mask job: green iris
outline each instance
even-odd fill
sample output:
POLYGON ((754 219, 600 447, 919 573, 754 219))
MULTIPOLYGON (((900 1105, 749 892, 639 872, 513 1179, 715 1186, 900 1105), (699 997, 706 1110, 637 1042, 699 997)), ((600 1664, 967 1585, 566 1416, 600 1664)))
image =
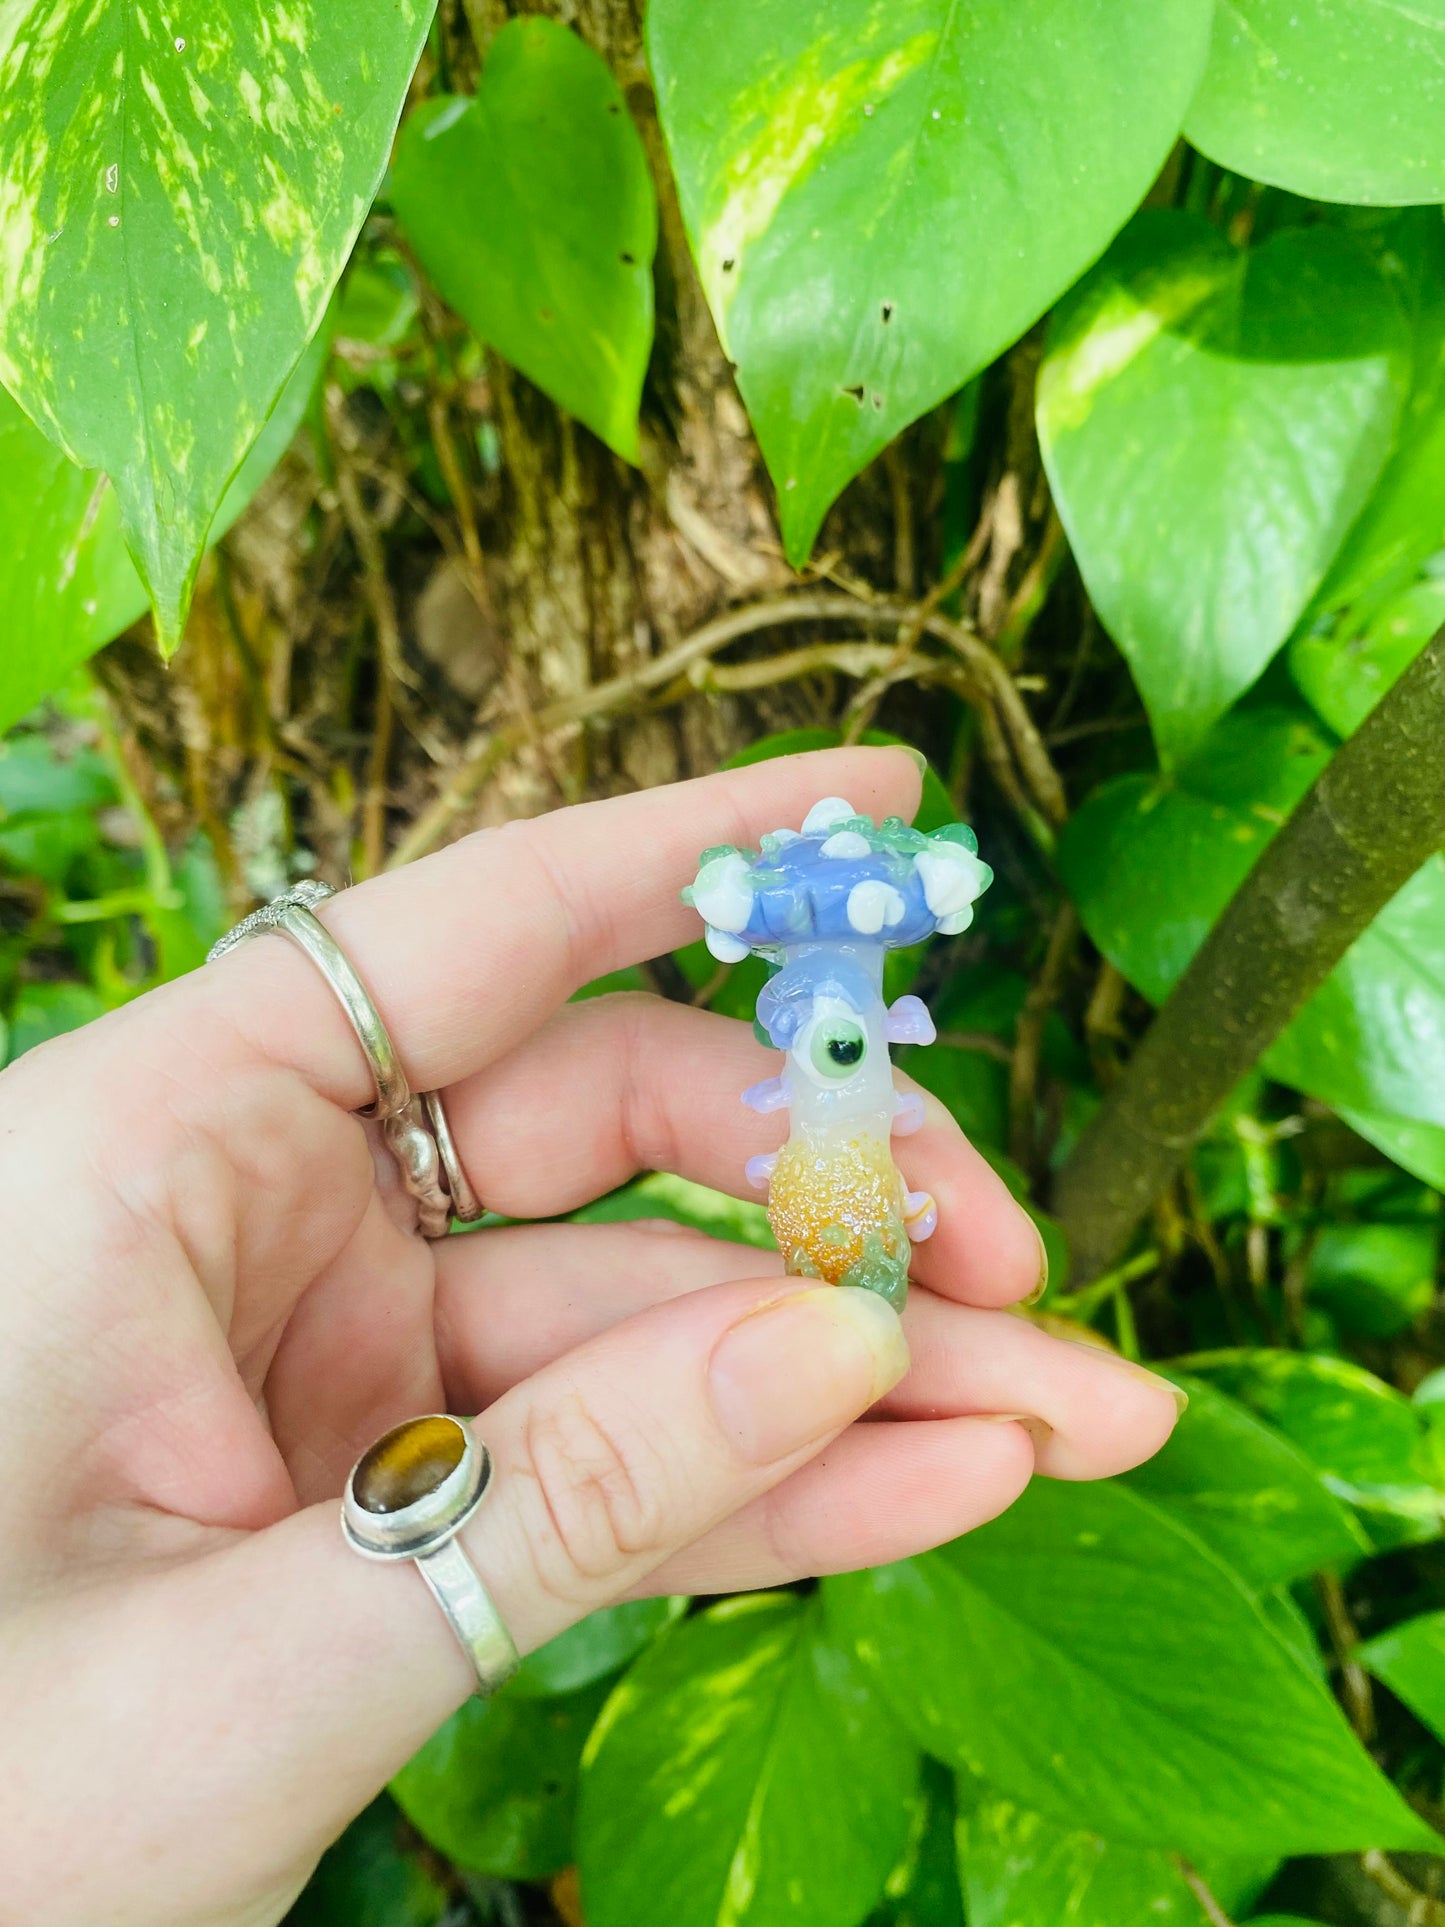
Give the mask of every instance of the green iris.
POLYGON ((866 1034, 861 1026, 851 1020, 839 1018, 826 1021, 817 1027, 810 1045, 810 1057, 814 1069, 824 1077, 841 1080, 850 1076, 863 1061, 867 1046, 866 1034))

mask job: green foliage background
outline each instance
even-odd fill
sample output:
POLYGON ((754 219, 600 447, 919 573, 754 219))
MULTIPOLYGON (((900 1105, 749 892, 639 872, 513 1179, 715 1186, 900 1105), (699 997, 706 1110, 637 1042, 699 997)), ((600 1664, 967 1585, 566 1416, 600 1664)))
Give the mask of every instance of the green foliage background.
MULTIPOLYGON (((1044 1323, 1165 1366, 1192 1402, 1158 1460, 1097 1487, 1037 1482, 1009 1514, 962 1541, 890 1568, 750 1598, 620 1606, 553 1642, 494 1702, 464 1707, 327 1856, 293 1917, 314 1927, 559 1918, 604 1927, 1097 1927, 1427 1919, 1445 1816, 1445 1328, 1437 1305, 1445 1147, 1445 858, 1429 858, 1275 1040, 1112 1271, 1073 1281, 1048 1185, 1260 852, 1445 618, 1445 0, 977 0, 653 0, 635 57, 615 58, 607 6, 559 19, 358 0, 219 1, 199 28, 132 0, 0 0, 0 724, 0 1050, 10 1058, 189 968, 245 902, 311 867, 360 873, 437 841, 511 754, 554 731, 645 732, 668 706, 707 707, 738 760, 857 736, 875 721, 930 751, 924 823, 967 811, 1001 877, 969 938, 895 963, 936 1011, 940 1044, 908 1059, 1037 1213, 1054 1261, 1044 1323), (491 508, 506 502, 509 368, 613 452, 609 488, 670 495, 660 397, 685 308, 667 235, 685 245, 774 491, 773 599, 725 569, 727 617, 590 672, 529 716, 460 704, 419 666, 396 597, 436 542, 486 587, 491 508), (313 490, 278 542, 323 598, 343 546, 354 627, 280 684, 254 648, 234 542, 282 500, 278 464, 313 490), (390 485, 356 458, 355 423, 380 423, 397 468, 384 542, 376 509, 390 485), (175 684, 148 682, 138 641, 175 652, 175 684), (249 739, 203 723, 244 712, 249 739)), ((668 1216, 765 1245, 760 1208, 648 1173, 579 1217, 668 1216)), ((715 972, 699 944, 623 982, 750 1015, 752 967, 715 972)))

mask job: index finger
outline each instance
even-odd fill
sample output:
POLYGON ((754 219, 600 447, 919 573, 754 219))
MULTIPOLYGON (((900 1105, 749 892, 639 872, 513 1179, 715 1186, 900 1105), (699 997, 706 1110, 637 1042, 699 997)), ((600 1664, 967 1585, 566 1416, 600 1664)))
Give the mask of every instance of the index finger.
MULTIPOLYGON (((437 1089, 470 1074, 516 1043, 585 982, 677 947, 702 934, 699 919, 678 897, 702 849, 722 843, 753 844, 764 831, 798 825, 814 803, 828 795, 844 795, 864 814, 912 816, 920 795, 921 776, 909 752, 897 749, 847 748, 782 758, 680 784, 571 808, 471 835, 437 854, 348 890, 322 908, 323 919, 364 981, 392 1036, 413 1090, 437 1089)), ((252 941, 184 985, 197 1021, 236 1028, 258 1053, 299 1070, 318 1090, 349 1110, 361 1107, 374 1095, 370 1071, 337 1001, 316 967, 288 942, 252 941)))

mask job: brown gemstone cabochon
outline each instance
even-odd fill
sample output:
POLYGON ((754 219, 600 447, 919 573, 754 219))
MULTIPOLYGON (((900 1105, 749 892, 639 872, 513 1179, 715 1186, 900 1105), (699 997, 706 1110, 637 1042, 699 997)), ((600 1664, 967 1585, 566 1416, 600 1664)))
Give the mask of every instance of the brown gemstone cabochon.
POLYGON ((467 1442, 465 1433, 454 1420, 438 1415, 408 1421, 383 1434, 360 1459, 353 1475, 352 1490, 357 1503, 370 1514, 391 1514, 434 1492, 463 1460, 467 1442))

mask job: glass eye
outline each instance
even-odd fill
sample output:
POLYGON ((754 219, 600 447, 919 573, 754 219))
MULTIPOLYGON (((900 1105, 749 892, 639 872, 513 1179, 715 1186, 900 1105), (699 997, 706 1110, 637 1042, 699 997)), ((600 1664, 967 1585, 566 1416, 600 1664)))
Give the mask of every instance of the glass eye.
POLYGON ((866 1033, 860 1025, 846 1018, 833 1018, 820 1023, 815 1030, 810 1046, 810 1057, 813 1068, 825 1078, 841 1080, 850 1076, 864 1060, 867 1047, 866 1033))

